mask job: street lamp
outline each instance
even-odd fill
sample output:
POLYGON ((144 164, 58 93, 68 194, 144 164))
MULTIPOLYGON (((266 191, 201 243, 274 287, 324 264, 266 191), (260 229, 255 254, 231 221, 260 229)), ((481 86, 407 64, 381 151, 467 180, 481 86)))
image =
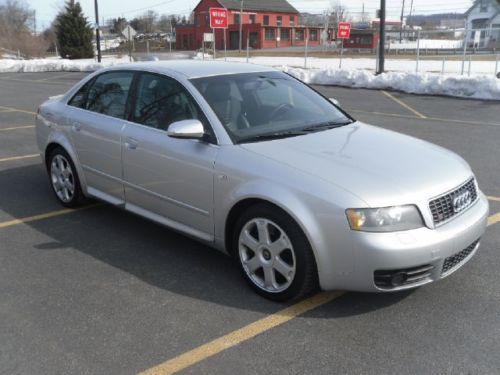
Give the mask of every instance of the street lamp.
POLYGON ((239 51, 241 54, 242 46, 242 38, 243 14, 243 1, 245 0, 241 0, 240 5, 240 14, 239 21, 240 25, 239 30, 239 51))

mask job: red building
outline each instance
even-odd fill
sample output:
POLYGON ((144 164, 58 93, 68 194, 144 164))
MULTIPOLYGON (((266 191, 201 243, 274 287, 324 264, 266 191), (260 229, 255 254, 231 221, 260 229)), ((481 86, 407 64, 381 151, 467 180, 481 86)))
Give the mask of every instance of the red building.
POLYGON ((247 41, 252 49, 304 46, 307 38, 308 45, 314 46, 321 44, 321 27, 308 27, 300 25, 299 12, 285 0, 243 0, 243 14, 240 10, 241 0, 201 0, 194 10, 194 24, 176 26, 176 41, 177 49, 194 50, 202 47, 204 33, 213 33, 210 27, 209 8, 226 8, 228 12, 228 29, 215 29, 215 41, 217 49, 224 50, 224 31, 226 35, 226 43, 227 49, 239 49, 239 39, 240 19, 243 25, 242 40, 242 48, 246 49, 247 41))

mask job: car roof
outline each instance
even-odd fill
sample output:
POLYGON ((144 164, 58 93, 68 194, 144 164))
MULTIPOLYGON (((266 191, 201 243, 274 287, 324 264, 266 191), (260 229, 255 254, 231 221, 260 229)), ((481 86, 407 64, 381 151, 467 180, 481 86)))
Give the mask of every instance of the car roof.
POLYGON ((253 64, 234 62, 211 61, 195 60, 171 60, 167 61, 143 62, 122 65, 116 65, 108 70, 120 70, 127 69, 153 71, 160 73, 170 73, 175 72, 184 75, 189 79, 194 78, 233 74, 250 73, 276 71, 272 68, 253 64))

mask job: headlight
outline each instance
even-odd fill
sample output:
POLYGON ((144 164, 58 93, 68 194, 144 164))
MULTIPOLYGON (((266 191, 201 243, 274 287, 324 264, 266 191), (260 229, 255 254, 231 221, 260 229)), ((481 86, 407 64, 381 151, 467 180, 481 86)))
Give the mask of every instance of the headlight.
POLYGON ((346 213, 351 229, 356 231, 379 232, 388 232, 401 231, 419 228, 424 225, 421 215, 417 207, 413 205, 406 205, 404 206, 397 206, 381 208, 347 209, 346 213))

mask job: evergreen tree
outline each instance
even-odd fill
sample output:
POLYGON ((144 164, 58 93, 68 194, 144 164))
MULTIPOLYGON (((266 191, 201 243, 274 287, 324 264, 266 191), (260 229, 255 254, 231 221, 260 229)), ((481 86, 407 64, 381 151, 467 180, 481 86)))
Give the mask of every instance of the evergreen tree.
POLYGON ((63 58, 68 57, 69 59, 90 58, 94 58, 93 37, 93 30, 89 24, 86 17, 84 17, 80 4, 74 0, 68 0, 65 6, 65 10, 58 15, 55 22, 57 39, 59 47, 60 54, 63 58))

